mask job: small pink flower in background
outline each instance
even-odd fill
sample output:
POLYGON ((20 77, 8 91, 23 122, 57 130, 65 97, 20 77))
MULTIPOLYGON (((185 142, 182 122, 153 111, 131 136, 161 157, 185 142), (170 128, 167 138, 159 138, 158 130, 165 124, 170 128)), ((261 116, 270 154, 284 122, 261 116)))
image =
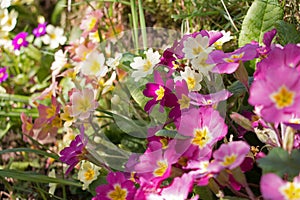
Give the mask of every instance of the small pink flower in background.
MULTIPOLYGON (((262 69, 261 73, 257 74, 258 78, 254 77, 254 81, 251 86, 250 91, 249 103, 255 107, 261 106, 262 108, 260 112, 262 118, 269 122, 288 122, 292 117, 296 115, 300 115, 300 73, 295 69, 290 67, 284 66, 272 66, 275 70, 270 70, 262 69)), ((266 62, 269 60, 266 59, 261 62, 266 62)), ((280 59, 278 62, 282 62, 280 59)), ((272 57, 270 55, 268 58, 272 57)))
POLYGON ((91 89, 86 88, 81 91, 76 91, 71 95, 72 109, 71 114, 72 112, 72 117, 79 118, 77 119, 84 120, 90 117, 92 111, 93 112, 98 106, 98 104, 94 96, 94 91, 91 89))
POLYGON ((84 129, 82 126, 80 129, 80 134, 76 136, 74 140, 70 143, 70 146, 66 147, 62 150, 60 152, 60 160, 65 163, 69 165, 68 170, 67 168, 66 174, 69 174, 74 167, 81 161, 85 159, 86 154, 88 153, 86 149, 85 148, 87 142, 84 136, 84 129))
POLYGON ((226 53, 220 50, 216 50, 210 53, 207 62, 209 64, 216 64, 216 65, 211 71, 215 73, 224 74, 222 73, 230 74, 236 71, 239 66, 240 62, 248 61, 258 57, 257 48, 259 47, 258 44, 246 44, 246 45, 235 51, 234 52, 226 53))
POLYGON ((22 46, 23 47, 27 47, 29 43, 28 42, 26 39, 26 38, 28 35, 28 33, 26 32, 20 32, 20 33, 16 35, 12 41, 12 45, 14 46, 14 50, 20 50, 22 46))
POLYGON ((6 67, 2 67, 4 68, 0 68, 0 83, 1 83, 7 80, 8 76, 8 75, 6 67))
POLYGON ((300 198, 300 175, 294 178, 292 182, 285 181, 275 174, 271 173, 270 173, 263 175, 260 182, 260 187, 263 198, 267 200, 299 200, 300 198))
POLYGON ((126 179, 124 174, 120 172, 110 172, 107 176, 107 181, 109 183, 105 185, 101 185, 96 188, 96 192, 98 194, 92 199, 95 200, 134 200, 134 196, 136 192, 136 189, 133 181, 129 180, 126 179))
POLYGON ((214 160, 213 161, 208 167, 209 171, 214 172, 219 172, 224 169, 233 169, 241 165, 249 151, 250 151, 250 146, 246 143, 242 141, 234 141, 226 144, 222 144, 219 149, 214 152, 213 155, 214 160))
POLYGON ((38 24, 38 25, 33 31, 33 35, 36 37, 40 37, 46 34, 47 33, 46 30, 47 22, 42 23, 38 24))
POLYGON ((84 37, 88 36, 88 34, 92 32, 96 32, 98 28, 99 24, 99 19, 101 19, 103 15, 102 11, 98 10, 94 11, 93 11, 86 15, 86 16, 82 21, 80 25, 80 29, 83 30, 82 36, 84 37))

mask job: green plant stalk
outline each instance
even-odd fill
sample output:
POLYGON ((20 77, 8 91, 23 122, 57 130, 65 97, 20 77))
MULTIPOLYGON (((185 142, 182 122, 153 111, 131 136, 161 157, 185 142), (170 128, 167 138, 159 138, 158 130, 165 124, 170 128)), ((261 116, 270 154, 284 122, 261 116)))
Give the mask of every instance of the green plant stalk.
POLYGON ((143 47, 145 51, 148 45, 147 42, 147 38, 146 25, 144 13, 142 2, 142 0, 138 0, 138 4, 139 16, 140 23, 142 36, 143 43, 143 47))
POLYGON ((67 180, 58 178, 54 178, 39 174, 30 172, 26 172, 14 170, 1 169, 3 170, 0 170, 0 176, 5 177, 13 178, 16 179, 26 181, 42 183, 56 183, 65 185, 69 185, 78 187, 82 187, 82 184, 80 183, 67 180))
POLYGON ((136 6, 135 0, 130 0, 131 12, 132 17, 133 31, 133 37, 135 49, 138 50, 139 45, 138 42, 138 18, 136 6))
POLYGON ((36 118, 40 115, 36 112, 32 112, 32 110, 16 109, 12 109, 14 110, 4 111, 0 111, 0 116, 11 117, 20 117, 21 113, 25 113, 25 114, 29 115, 34 118, 36 118))
POLYGON ((59 158, 59 156, 53 153, 49 153, 45 151, 41 150, 26 148, 14 148, 12 149, 5 149, 1 151, 0 150, 0 155, 2 154, 14 152, 28 152, 37 154, 42 155, 48 157, 50 157, 56 160, 60 159, 59 158))

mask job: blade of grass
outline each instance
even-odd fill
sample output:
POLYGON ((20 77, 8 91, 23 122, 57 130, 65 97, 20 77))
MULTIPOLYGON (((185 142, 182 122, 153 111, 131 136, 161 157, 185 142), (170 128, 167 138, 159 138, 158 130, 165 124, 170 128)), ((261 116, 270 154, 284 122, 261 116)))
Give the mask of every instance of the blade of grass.
POLYGON ((50 157, 56 160, 60 159, 59 158, 59 156, 55 154, 46 152, 41 150, 26 148, 14 148, 12 149, 8 149, 2 150, 0 151, 0 155, 2 154, 14 152, 27 152, 34 153, 48 157, 50 157))
POLYGON ((41 183, 56 183, 66 185, 74 186, 78 187, 82 187, 82 184, 80 183, 67 180, 58 178, 54 178, 43 175, 37 173, 29 172, 25 172, 14 170, 1 169, 0 172, 0 176, 3 177, 7 177, 25 181, 41 183))
POLYGON ((142 0, 138 0, 139 16, 140 23, 142 36, 143 43, 143 47, 145 51, 147 47, 148 46, 147 42, 147 38, 146 25, 144 13, 142 2, 142 0))
POLYGON ((134 46, 137 51, 139 47, 138 40, 138 17, 137 13, 136 4, 135 0, 130 0, 131 12, 133 28, 133 34, 134 46))

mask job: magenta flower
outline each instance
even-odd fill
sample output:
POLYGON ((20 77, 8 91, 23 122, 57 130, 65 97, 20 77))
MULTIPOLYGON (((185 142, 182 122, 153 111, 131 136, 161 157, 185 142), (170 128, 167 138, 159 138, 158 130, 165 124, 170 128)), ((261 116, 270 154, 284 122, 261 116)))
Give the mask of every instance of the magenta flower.
POLYGON ((233 52, 228 53, 224 53, 224 52, 220 50, 216 50, 210 53, 208 58, 207 61, 208 64, 216 64, 216 65, 212 70, 212 72, 221 74, 226 73, 226 74, 230 74, 236 71, 240 64, 240 62, 243 62, 251 60, 258 57, 257 48, 260 47, 256 43, 254 44, 247 44, 239 49, 233 52))
POLYGON ((146 97, 153 98, 147 102, 144 108, 145 112, 150 112, 154 105, 159 104, 161 105, 160 110, 162 113, 163 111, 163 107, 165 106, 171 108, 177 105, 177 99, 176 95, 172 93, 171 89, 174 87, 174 83, 172 79, 168 79, 165 84, 159 72, 155 71, 154 72, 154 79, 155 83, 147 83, 143 93, 146 97))
POLYGON ((28 35, 28 33, 26 32, 20 32, 20 33, 16 35, 12 41, 12 45, 14 46, 14 50, 20 50, 21 47, 27 47, 29 43, 28 42, 26 39, 26 38, 28 35))
POLYGON ((122 172, 110 172, 107 176, 107 181, 109 183, 105 185, 101 185, 96 188, 96 193, 97 193, 96 197, 93 198, 93 200, 133 200, 136 192, 136 189, 133 182, 131 180, 127 180, 122 172))
MULTIPOLYGON (((269 60, 273 58, 270 64, 275 62, 278 59, 272 56, 275 55, 271 52, 268 58, 262 61, 260 73, 256 74, 254 81, 252 84, 250 91, 249 103, 254 106, 258 106, 262 108, 260 112, 262 118, 269 122, 288 122, 295 115, 300 115, 300 76, 299 72, 295 69, 284 65, 282 66, 272 66, 273 70, 269 70, 263 69, 263 66, 267 64, 269 60)), ((280 57, 278 61, 280 63, 282 63, 280 57)))
POLYGON ((233 169, 241 165, 249 151, 250 151, 250 146, 246 143, 242 141, 234 141, 226 144, 222 144, 219 149, 214 152, 213 155, 214 160, 208 167, 210 172, 215 172, 215 173, 219 172, 224 169, 233 169))
POLYGON ((200 106, 207 106, 214 105, 222 101, 226 100, 233 94, 228 91, 224 89, 215 93, 207 94, 202 94, 195 92, 190 93, 189 96, 191 100, 191 102, 189 102, 193 105, 200 106))
POLYGON ((160 149, 156 149, 154 145, 153 148, 154 146, 154 151, 147 151, 142 155, 141 155, 139 159, 139 163, 135 165, 135 170, 137 173, 139 177, 143 177, 147 180, 151 180, 155 183, 159 183, 161 182, 170 176, 172 164, 176 163, 179 156, 176 153, 174 146, 175 143, 171 143, 173 144, 169 144, 167 149, 166 150, 160 149))
POLYGON ((211 148, 215 143, 224 137, 227 133, 227 126, 224 122, 224 119, 219 115, 218 111, 217 111, 210 107, 202 107, 198 109, 193 108, 189 110, 181 115, 181 119, 178 131, 182 135, 190 137, 188 140, 191 145, 197 146, 200 150, 204 151, 203 149, 207 147, 211 148))
POLYGON ((268 54, 271 50, 272 48, 271 43, 277 32, 277 30, 275 29, 273 29, 269 31, 264 34, 263 38, 263 42, 265 46, 259 47, 257 50, 260 55, 260 56, 264 57, 268 55, 268 54))
POLYGON ((285 66, 288 67, 295 68, 299 71, 300 70, 299 65, 300 67, 300 46, 298 46, 294 44, 287 44, 284 48, 278 47, 274 47, 267 57, 257 64, 257 68, 254 74, 255 79, 259 79, 261 77, 265 77, 266 70, 267 71, 274 70, 274 71, 278 68, 285 66))
POLYGON ((77 135, 73 141, 71 143, 69 147, 67 147, 60 151, 60 160, 65 163, 69 165, 69 166, 66 172, 66 175, 70 173, 73 168, 82 160, 84 160, 87 153, 88 153, 86 149, 85 148, 87 142, 84 137, 84 130, 82 126, 80 132, 80 135, 77 135))
POLYGON ((0 83, 1 83, 7 80, 8 76, 8 75, 6 67, 2 67, 4 68, 0 68, 0 83))
POLYGON ((39 23, 37 27, 33 30, 33 35, 36 37, 40 37, 46 34, 47 33, 46 30, 47 22, 43 22, 45 23, 39 23))
POLYGON ((271 173, 270 173, 263 175, 260 182, 260 187, 263 198, 267 200, 284 200, 282 199, 291 200, 296 200, 300 199, 300 176, 295 177, 292 182, 285 181, 275 174, 271 173))

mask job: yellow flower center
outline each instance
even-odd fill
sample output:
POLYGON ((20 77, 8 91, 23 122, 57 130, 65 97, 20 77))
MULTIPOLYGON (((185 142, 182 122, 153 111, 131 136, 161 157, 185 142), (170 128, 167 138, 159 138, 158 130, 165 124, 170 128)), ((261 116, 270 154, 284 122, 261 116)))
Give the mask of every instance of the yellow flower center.
POLYGON ((190 90, 194 88, 196 84, 196 82, 194 78, 192 77, 188 77, 186 81, 187 81, 188 89, 190 90))
POLYGON ((300 185, 298 184, 296 184, 292 182, 288 182, 288 183, 284 185, 284 186, 280 188, 280 192, 285 196, 285 199, 290 200, 299 200, 300 198, 300 185))
POLYGON ((47 119, 48 119, 54 116, 56 112, 56 107, 52 105, 50 108, 46 108, 46 109, 47 117, 46 115, 47 119))
POLYGON ((97 18, 93 17, 92 17, 89 22, 88 27, 88 31, 91 31, 95 26, 97 22, 97 18))
POLYGON ((237 155, 233 154, 229 156, 225 156, 224 161, 223 160, 222 165, 227 167, 228 166, 232 165, 235 161, 237 157, 237 155))
POLYGON ((117 184, 114 186, 114 190, 110 192, 109 192, 107 196, 112 200, 126 200, 127 195, 127 191, 126 189, 122 189, 119 184, 117 184))
POLYGON ((209 131, 207 127, 203 127, 205 128, 199 129, 198 128, 194 130, 194 138, 192 140, 192 144, 197 145, 198 145, 200 149, 201 148, 205 147, 207 144, 211 139, 209 131))
POLYGON ((77 105, 78 105, 78 110, 82 111, 80 112, 85 112, 89 110, 91 107, 91 103, 89 99, 83 98, 84 99, 80 99, 80 100, 77 105))
POLYGON ((17 40, 17 44, 20 45, 23 43, 23 38, 20 38, 17 40))
POLYGON ((160 142, 162 145, 162 149, 166 149, 168 146, 168 140, 166 138, 162 138, 161 140, 160 138, 160 142))
POLYGON ((231 63, 235 62, 236 59, 240 59, 244 56, 244 52, 241 52, 243 53, 231 55, 229 58, 224 58, 225 61, 229 63, 231 63))
POLYGON ((295 92, 288 90, 288 88, 284 85, 280 87, 278 91, 271 94, 270 96, 271 100, 275 103, 277 108, 280 109, 290 106, 294 103, 295 92))
POLYGON ((151 61, 147 60, 146 61, 146 62, 143 66, 143 68, 144 72, 149 71, 149 70, 152 66, 152 65, 151 61))
POLYGON ((190 98, 183 94, 182 95, 181 99, 178 100, 179 105, 180 103, 180 108, 181 110, 187 108, 189 108, 190 104, 190 98))
POLYGON ((158 161, 157 164, 158 167, 154 170, 153 174, 157 177, 159 177, 163 176, 166 171, 168 167, 168 165, 166 161, 158 161))
POLYGON ((156 101, 157 101, 161 100, 164 96, 165 90, 162 86, 159 86, 159 89, 156 90, 155 93, 157 96, 156 101))
POLYGON ((202 52, 203 52, 203 48, 200 46, 196 47, 198 48, 193 48, 192 51, 193 51, 193 55, 197 56, 198 55, 202 52))
POLYGON ((94 73, 96 73, 100 71, 100 64, 96 61, 94 61, 90 67, 90 70, 94 73))
POLYGON ((95 172, 90 166, 84 174, 85 180, 89 181, 93 179, 95 176, 95 172))
POLYGON ((4 78, 4 73, 2 71, 0 74, 0 80, 3 76, 4 78))
POLYGON ((53 40, 57 38, 55 37, 57 37, 55 33, 51 33, 53 34, 49 34, 49 37, 53 40))

